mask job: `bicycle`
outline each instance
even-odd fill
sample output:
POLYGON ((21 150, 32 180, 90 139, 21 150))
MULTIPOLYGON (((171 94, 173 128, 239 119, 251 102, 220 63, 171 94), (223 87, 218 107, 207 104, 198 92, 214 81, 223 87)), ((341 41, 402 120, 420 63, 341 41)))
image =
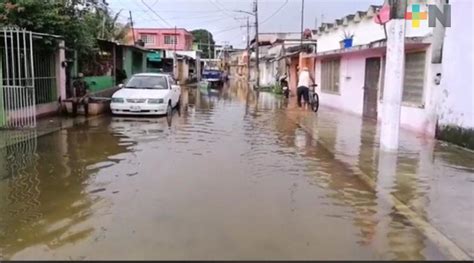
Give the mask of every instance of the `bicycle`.
POLYGON ((309 92, 309 103, 311 107, 311 109, 315 112, 317 112, 319 108, 319 96, 315 90, 315 87, 319 86, 317 84, 313 84, 312 86, 311 84, 311 88, 309 92))

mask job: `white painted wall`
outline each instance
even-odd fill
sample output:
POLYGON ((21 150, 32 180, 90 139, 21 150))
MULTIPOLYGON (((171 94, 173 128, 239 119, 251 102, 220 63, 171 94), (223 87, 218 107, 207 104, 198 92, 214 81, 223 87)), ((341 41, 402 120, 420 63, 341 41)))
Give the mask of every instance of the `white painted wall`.
MULTIPOLYGON (((385 39, 385 35, 383 26, 375 23, 372 17, 365 17, 359 22, 351 22, 346 26, 342 25, 331 29, 327 32, 315 35, 314 38, 318 40, 317 47, 317 52, 323 52, 340 49, 340 41, 342 41, 344 35, 344 31, 349 33, 354 34, 353 42, 353 46, 369 44, 372 42, 385 39)), ((428 21, 423 21, 419 28, 414 29, 411 25, 411 21, 407 21, 406 26, 406 37, 419 37, 428 36, 432 33, 432 29, 422 24, 428 21)))
POLYGON ((278 61, 262 61, 259 66, 260 70, 260 85, 265 86, 275 85, 276 83, 276 77, 275 77, 277 73, 276 68, 278 64, 278 61))
POLYGON ((439 124, 444 125, 450 124, 466 128, 474 128, 474 85, 473 81, 474 69, 473 64, 474 58, 473 47, 473 41, 474 31, 473 27, 474 21, 473 17, 474 11, 474 3, 470 0, 450 0, 452 12, 451 21, 451 27, 446 29, 443 51, 441 92, 440 97, 440 107, 438 111, 439 117, 439 124))
POLYGON ((318 40, 317 47, 317 52, 322 52, 340 49, 340 42, 343 38, 344 34, 344 31, 354 34, 353 42, 353 46, 367 44, 371 42, 379 40, 384 39, 384 33, 383 26, 374 23, 372 18, 365 18, 359 22, 352 22, 347 26, 341 26, 334 28, 329 29, 329 32, 323 32, 314 37, 318 40))
MULTIPOLYGON (((431 47, 426 49, 425 71, 424 80, 423 102, 419 105, 413 105, 402 102, 400 117, 400 127, 422 134, 426 134, 433 138, 435 131, 436 123, 436 119, 431 117, 434 113, 435 109, 432 103, 437 103, 432 100, 434 84, 433 84, 432 77, 435 73, 431 63, 432 53, 431 47)), ((383 101, 379 99, 378 106, 378 111, 381 112, 383 105, 383 101)), ((381 113, 377 116, 381 121, 381 113)))

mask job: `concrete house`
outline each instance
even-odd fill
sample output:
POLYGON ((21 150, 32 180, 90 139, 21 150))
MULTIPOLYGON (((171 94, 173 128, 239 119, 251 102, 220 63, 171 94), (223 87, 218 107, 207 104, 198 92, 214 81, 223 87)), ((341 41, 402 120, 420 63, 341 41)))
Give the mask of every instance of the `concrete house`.
POLYGON ((145 48, 155 50, 172 50, 183 51, 192 50, 193 40, 192 34, 183 28, 135 28, 134 31, 135 36, 134 37, 132 31, 129 32, 128 41, 130 42, 127 44, 133 44, 133 40, 142 40, 145 48))
MULTIPOLYGON (((307 39, 301 40, 301 32, 283 32, 281 33, 265 33, 259 34, 259 59, 260 86, 272 86, 277 84, 277 78, 284 75, 288 76, 289 85, 291 90, 296 93, 297 77, 297 68, 300 66, 307 66, 311 69, 314 69, 314 58, 309 55, 316 52, 316 40, 312 39, 307 39)), ((253 61, 255 58, 255 51, 251 57, 253 61)), ((255 39, 253 39, 250 44, 255 45, 255 39)), ((251 78, 255 79, 256 75, 251 78)))
POLYGON ((437 138, 449 141, 469 148, 474 149, 474 62, 473 42, 474 28, 474 20, 472 15, 474 10, 474 4, 472 1, 460 0, 451 0, 451 27, 446 28, 442 52, 441 78, 437 96, 438 106, 437 113, 438 119, 437 134, 437 138))
MULTIPOLYGON (((381 118, 381 110, 384 104, 383 95, 386 48, 386 37, 384 26, 376 23, 375 18, 381 6, 370 6, 367 10, 354 13, 338 19, 332 23, 325 23, 316 30, 314 37, 318 43, 317 48, 315 68, 315 82, 319 84, 318 91, 321 104, 377 120, 381 118), (344 41, 345 36, 352 36, 349 44, 344 41)), ((405 69, 404 84, 401 113, 401 127, 433 137, 435 133, 437 122, 437 111, 438 105, 437 96, 439 87, 435 80, 441 72, 440 64, 436 57, 440 49, 434 33, 434 28, 429 28, 426 21, 421 21, 421 25, 417 28, 412 26, 412 21, 406 20, 405 53, 405 69)))
POLYGON ((173 72, 175 77, 183 82, 188 80, 192 77, 198 77, 200 68, 200 51, 193 51, 193 36, 190 32, 183 28, 137 28, 129 32, 128 41, 130 44, 134 41, 141 42, 146 49, 152 51, 147 55, 146 63, 148 72, 173 72), (176 66, 175 64, 175 52, 176 54, 176 66))

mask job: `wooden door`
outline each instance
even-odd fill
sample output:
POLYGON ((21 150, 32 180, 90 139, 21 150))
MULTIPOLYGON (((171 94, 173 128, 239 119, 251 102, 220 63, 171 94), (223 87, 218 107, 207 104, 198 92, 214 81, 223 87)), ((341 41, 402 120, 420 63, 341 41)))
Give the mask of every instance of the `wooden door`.
POLYGON ((377 119, 377 114, 378 92, 378 86, 379 82, 381 61, 379 57, 374 58, 366 58, 365 76, 364 93, 364 97, 363 116, 370 118, 377 119))

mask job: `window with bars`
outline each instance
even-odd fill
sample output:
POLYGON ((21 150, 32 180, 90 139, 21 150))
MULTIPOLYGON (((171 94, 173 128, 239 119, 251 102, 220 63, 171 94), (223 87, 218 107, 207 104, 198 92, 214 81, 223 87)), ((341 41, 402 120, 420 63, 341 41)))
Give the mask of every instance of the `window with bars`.
MULTIPOLYGON (((403 93, 402 98, 402 102, 408 104, 423 105, 424 79, 425 71, 426 51, 418 52, 409 53, 405 54, 405 69, 403 93)), ((384 56, 382 66, 382 75, 380 91, 380 99, 383 100, 383 92, 385 77, 385 72, 386 58, 384 56)))
POLYGON ((155 42, 155 35, 153 34, 140 34, 140 39, 146 44, 154 44, 155 42))
POLYGON ((332 93, 339 93, 340 91, 339 81, 340 71, 340 59, 338 58, 339 59, 334 59, 326 60, 322 61, 321 66, 321 89, 323 92, 332 93))
POLYGON ((164 38, 164 43, 169 45, 172 44, 177 44, 177 36, 173 35, 165 35, 164 38))

